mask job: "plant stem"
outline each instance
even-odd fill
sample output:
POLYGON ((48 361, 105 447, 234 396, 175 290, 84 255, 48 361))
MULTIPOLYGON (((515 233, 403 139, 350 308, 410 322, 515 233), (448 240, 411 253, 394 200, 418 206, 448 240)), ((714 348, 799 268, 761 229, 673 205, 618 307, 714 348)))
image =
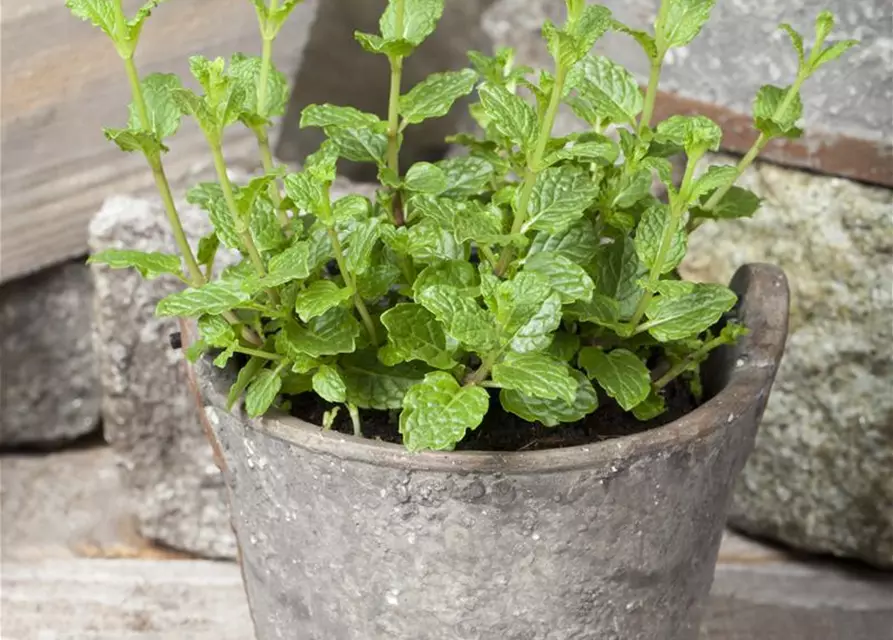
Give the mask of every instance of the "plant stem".
POLYGON ((357 406, 351 403, 347 403, 348 410, 351 420, 353 427, 355 437, 363 437, 362 431, 361 420, 357 406))
POLYGON ((467 378, 464 385, 474 385, 482 383, 487 377, 501 354, 501 349, 484 357, 479 368, 467 378))
POLYGON ((166 214, 176 243, 185 263, 193 286, 200 286, 206 282, 189 244, 174 202, 169 184, 164 171, 160 158, 151 158, 149 160, 157 188, 161 197, 166 214))
MULTIPOLYGON (((550 101, 542 120, 537 141, 533 153, 528 159, 528 163, 519 197, 519 206, 514 218, 511 232, 513 235, 521 233, 527 217, 530 198, 540 167, 546 147, 548 143, 561 101, 564 86, 568 71, 563 65, 557 63, 555 78, 550 97, 550 101)), ((514 247, 510 244, 503 249, 495 271, 497 276, 502 276, 513 258, 514 247)))
MULTIPOLYGON (((404 57, 400 55, 389 56, 390 70, 390 85, 388 109, 388 124, 387 135, 388 139, 387 160, 388 167, 395 175, 399 177, 399 160, 400 140, 399 105, 404 57)), ((405 222, 399 190, 395 190, 391 203, 392 217, 395 226, 403 226, 405 222)), ((403 34, 404 26, 405 0, 395 0, 395 33, 403 34)))
MULTIPOLYGON (((347 268, 342 247, 337 232, 333 226, 327 226, 327 233, 332 243, 334 256, 340 272, 346 284, 353 292, 353 298, 355 306, 360 316, 371 341, 376 347, 379 343, 374 322, 362 298, 357 290, 355 279, 347 268)), ((331 219, 331 206, 329 200, 328 185, 323 198, 323 207, 327 209, 328 218, 331 219)))
MULTIPOLYGON (((269 142, 266 126, 253 129, 256 137, 264 171, 268 175, 274 171, 275 166, 269 142)), ((269 194, 277 214, 280 224, 288 236, 289 233, 290 219, 285 211, 281 209, 281 205, 282 201, 280 191, 278 178, 272 181, 269 186, 269 194)))
POLYGON ((667 385, 684 372, 693 364, 698 362, 708 353, 715 348, 726 343, 725 339, 721 337, 717 337, 705 343, 698 349, 679 362, 674 365, 662 376, 652 383, 652 388, 656 391, 661 389, 667 385))
POLYGON ((283 360, 283 356, 279 354, 269 352, 240 346, 234 347, 234 351, 247 355, 254 356, 276 361, 283 360))
POLYGON ((662 55, 652 60, 648 85, 645 98, 644 108, 640 118, 638 130, 640 136, 649 125, 652 118, 657 96, 660 76, 662 68, 663 57, 662 55))

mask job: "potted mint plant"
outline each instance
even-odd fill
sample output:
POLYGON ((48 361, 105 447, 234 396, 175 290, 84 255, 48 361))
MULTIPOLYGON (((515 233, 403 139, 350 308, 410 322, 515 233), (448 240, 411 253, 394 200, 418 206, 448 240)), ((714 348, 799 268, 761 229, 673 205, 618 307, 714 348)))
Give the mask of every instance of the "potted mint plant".
POLYGON ((124 62, 135 95, 127 127, 105 131, 124 151, 144 153, 157 180, 181 256, 106 250, 90 260, 183 278, 188 288, 161 301, 158 314, 193 319, 188 350, 204 400, 209 435, 228 485, 246 589, 259 639, 693 639, 710 585, 732 484, 749 452, 783 350, 788 306, 785 277, 771 266, 744 266, 729 286, 683 281, 677 273, 690 233, 705 221, 750 216, 761 202, 734 183, 770 139, 799 136, 800 87, 816 70, 854 45, 849 41, 825 46, 834 18, 820 13, 812 49, 787 25, 800 65, 791 86, 761 88, 754 105, 758 141, 737 165, 700 167, 706 154, 720 147, 721 128, 703 115, 651 123, 662 63, 669 50, 689 44, 709 18, 713 0, 664 0, 650 34, 621 25, 604 7, 568 0, 566 22, 542 26, 555 68, 538 72, 513 64, 512 51, 470 55, 472 68, 435 74, 408 90, 401 83, 403 62, 435 29, 444 0, 389 0, 377 34, 357 33, 360 46, 390 62, 390 105, 386 119, 348 106, 312 105, 303 111, 301 126, 323 128, 327 139, 296 174, 276 165, 269 151, 268 126, 284 109, 287 83, 271 64, 272 42, 297 1, 254 0, 262 36, 262 56, 190 60, 199 92, 170 75, 139 76, 133 61, 142 26, 157 0, 127 19, 118 0, 68 0, 68 7, 109 34, 124 62), (193 249, 185 239, 163 169, 164 140, 175 133, 182 116, 195 118, 207 139, 219 180, 193 187, 187 198, 207 210, 215 231, 193 249), (473 93, 478 133, 451 137, 467 154, 401 168, 400 146, 417 123, 445 115, 458 99, 473 93), (229 126, 247 126, 255 133, 265 173, 240 186, 228 178, 221 140, 229 126), (610 29, 631 35, 653 63, 646 92, 625 69, 590 49, 610 29), (352 194, 333 201, 329 192, 341 159, 377 165, 380 186, 374 199, 352 194), (568 105, 586 125, 581 133, 556 138, 551 131, 560 106, 568 105), (221 247, 241 253, 242 262, 211 279, 216 253, 221 247), (669 157, 682 154, 687 164, 681 184, 673 184, 669 157), (665 201, 651 194, 654 176, 667 186, 665 201))

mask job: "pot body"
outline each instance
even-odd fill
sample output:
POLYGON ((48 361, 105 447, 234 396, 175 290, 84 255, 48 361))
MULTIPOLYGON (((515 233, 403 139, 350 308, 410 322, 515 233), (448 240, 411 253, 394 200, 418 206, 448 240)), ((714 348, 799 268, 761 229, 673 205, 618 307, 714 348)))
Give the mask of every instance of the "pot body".
POLYGON ((243 576, 259 640, 695 640, 703 604, 708 595, 733 484, 750 451, 781 353, 787 324, 787 287, 781 272, 760 265, 741 269, 732 284, 741 296, 739 311, 752 333, 737 347, 716 355, 704 375, 712 398, 691 414, 656 430, 581 447, 503 454, 483 452, 410 454, 396 446, 332 433, 285 416, 251 420, 223 408, 229 379, 202 364, 198 368, 208 426, 230 493, 233 524, 240 545, 243 576))

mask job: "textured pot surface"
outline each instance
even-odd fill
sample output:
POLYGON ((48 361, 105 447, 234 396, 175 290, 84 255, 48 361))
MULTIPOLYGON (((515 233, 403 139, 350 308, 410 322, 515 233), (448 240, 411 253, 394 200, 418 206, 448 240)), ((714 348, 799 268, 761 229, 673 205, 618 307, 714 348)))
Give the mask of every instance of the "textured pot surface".
POLYGON ((231 496, 233 523, 241 549, 241 563, 259 640, 695 640, 703 602, 709 591, 733 483, 749 454, 782 351, 787 323, 787 286, 781 271, 761 265, 742 268, 731 284, 741 296, 740 314, 752 333, 737 347, 716 355, 704 375, 712 399, 686 417, 648 432, 584 446, 556 450, 510 453, 469 452, 408 454, 398 446, 331 433, 286 416, 252 420, 223 408, 229 379, 203 364, 198 367, 208 423, 231 496))

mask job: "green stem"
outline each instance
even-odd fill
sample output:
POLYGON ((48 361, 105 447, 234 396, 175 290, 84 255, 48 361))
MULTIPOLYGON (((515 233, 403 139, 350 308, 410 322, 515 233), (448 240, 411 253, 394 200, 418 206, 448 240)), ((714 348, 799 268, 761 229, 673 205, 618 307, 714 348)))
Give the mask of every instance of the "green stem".
POLYGON ((652 59, 648 85, 645 98, 644 108, 640 118, 638 130, 640 136, 649 125, 653 114, 657 96, 661 71, 662 70, 663 56, 652 59))
POLYGON ((700 361, 708 353, 715 348, 726 343, 725 339, 721 337, 717 337, 705 343, 698 349, 684 359, 673 366, 662 376, 652 383, 652 387, 656 392, 666 386, 676 378, 683 373, 693 364, 700 361))
MULTIPOLYGON (((403 64, 403 55, 389 56, 390 70, 390 84, 388 110, 388 124, 387 135, 388 139, 387 160, 388 168, 397 176, 399 176, 400 126, 399 119, 399 103, 401 91, 403 64)), ((401 201, 401 195, 399 190, 395 190, 391 203, 392 220, 396 226, 402 226, 406 223, 401 201)), ((405 0, 395 0, 395 32, 402 35, 404 28, 404 22, 405 0)))
MULTIPOLYGON (((550 101, 542 120, 536 145, 532 154, 528 159, 528 163, 519 197, 519 206, 515 214, 511 232, 514 235, 522 232, 527 217, 529 202, 542 161, 546 146, 551 138, 551 134, 560 104, 568 70, 559 63, 556 69, 555 79, 550 96, 550 101)), ((513 258, 514 246, 510 244, 503 249, 495 270, 497 276, 502 276, 513 258)))
POLYGON ((467 378, 464 385, 476 385, 482 383, 487 377, 501 354, 501 349, 500 351, 494 352, 484 357, 479 368, 467 378))
POLYGON ((171 190, 162 165, 160 158, 150 158, 149 162, 154 176, 157 189, 161 197, 166 214, 176 243, 185 263, 193 286, 199 287, 206 282, 189 244, 172 196, 171 190))
POLYGON ((363 437, 362 430, 361 420, 357 406, 351 403, 347 403, 348 410, 353 427, 355 437, 363 437))
MULTIPOLYGON (((275 165, 270 146, 266 127, 259 127, 254 129, 265 174, 270 175, 275 169, 275 165)), ((281 209, 282 202, 279 184, 279 178, 272 180, 269 186, 269 194, 277 213, 280 224, 288 236, 290 233, 290 220, 286 212, 281 209)))
POLYGON ((234 351, 247 355, 254 356, 276 361, 282 360, 284 359, 282 355, 261 350, 260 350, 239 346, 234 347, 234 351))

